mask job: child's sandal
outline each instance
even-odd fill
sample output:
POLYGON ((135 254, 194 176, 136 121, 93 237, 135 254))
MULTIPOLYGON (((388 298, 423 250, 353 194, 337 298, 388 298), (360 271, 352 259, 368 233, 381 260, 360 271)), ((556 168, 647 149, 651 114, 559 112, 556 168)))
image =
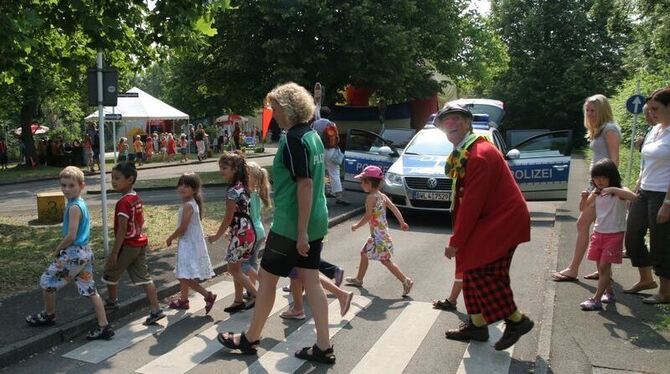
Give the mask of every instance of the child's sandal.
POLYGON ((188 310, 190 307, 188 299, 187 300, 183 300, 178 298, 171 300, 169 304, 168 303, 169 308, 173 309, 182 310, 188 310))
POLYGON ((234 301, 231 305, 225 308, 224 307, 224 312, 231 313, 233 313, 241 311, 247 309, 247 304, 243 301, 234 301))
POLYGON ((259 340, 250 343, 246 337, 245 333, 241 333, 239 343, 236 344, 234 341, 234 332, 228 332, 227 334, 221 333, 217 334, 217 339, 221 344, 230 349, 235 350, 240 350, 242 354, 249 355, 257 354, 257 350, 256 346, 260 344, 259 340))
POLYGON ((333 346, 325 350, 321 350, 315 343, 312 347, 305 347, 300 350, 294 354, 297 358, 305 360, 310 361, 327 364, 334 364, 336 360, 336 356, 334 354, 333 346), (311 353, 309 352, 310 348, 313 349, 311 353))
POLYGON ((55 315, 50 315, 43 311, 36 314, 27 315, 25 319, 27 323, 32 326, 50 326, 55 324, 55 315))

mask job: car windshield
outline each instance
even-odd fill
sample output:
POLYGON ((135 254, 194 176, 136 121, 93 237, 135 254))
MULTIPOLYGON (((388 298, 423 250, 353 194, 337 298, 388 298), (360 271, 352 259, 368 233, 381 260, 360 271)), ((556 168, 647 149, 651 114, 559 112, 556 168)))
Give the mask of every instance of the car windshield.
POLYGON ((401 149, 405 148, 417 130, 411 129, 392 129, 386 128, 380 133, 380 137, 391 142, 394 147, 401 149))
POLYGON ((467 107, 470 108, 471 112, 475 114, 489 114, 489 120, 498 124, 499 124, 503 114, 503 110, 496 106, 484 104, 466 104, 467 107))
POLYGON ((427 130, 424 130, 418 133, 411 141, 405 150, 405 154, 431 155, 440 156, 447 156, 452 152, 453 146, 448 140, 445 133, 438 129, 431 129, 427 130))

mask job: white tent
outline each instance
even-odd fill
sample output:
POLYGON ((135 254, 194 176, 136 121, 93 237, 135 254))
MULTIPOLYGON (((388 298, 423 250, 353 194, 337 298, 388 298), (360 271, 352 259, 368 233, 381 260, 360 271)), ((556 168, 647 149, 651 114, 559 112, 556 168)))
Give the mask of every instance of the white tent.
MULTIPOLYGON (((136 86, 126 92, 129 93, 137 93, 138 97, 118 97, 118 103, 116 107, 104 107, 104 114, 118 113, 122 115, 122 120, 170 120, 189 119, 188 115, 169 105, 143 91, 136 86)), ((85 120, 94 121, 98 121, 98 111, 87 116, 85 120)))

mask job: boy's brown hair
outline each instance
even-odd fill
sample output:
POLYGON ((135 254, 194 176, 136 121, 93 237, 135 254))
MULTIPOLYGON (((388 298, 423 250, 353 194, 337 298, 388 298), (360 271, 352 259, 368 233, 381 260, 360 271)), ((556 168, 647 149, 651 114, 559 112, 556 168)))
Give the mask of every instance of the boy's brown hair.
POLYGON ((85 180, 83 171, 79 168, 74 166, 69 166, 65 168, 59 173, 59 178, 65 178, 72 179, 78 182, 80 185, 84 183, 85 180))

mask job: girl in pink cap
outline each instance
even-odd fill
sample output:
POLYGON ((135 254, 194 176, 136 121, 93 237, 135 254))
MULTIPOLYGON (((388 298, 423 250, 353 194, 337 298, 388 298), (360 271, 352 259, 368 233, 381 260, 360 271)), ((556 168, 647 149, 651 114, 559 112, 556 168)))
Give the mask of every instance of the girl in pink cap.
POLYGON ((383 172, 379 167, 370 165, 354 178, 360 179, 363 190, 368 194, 366 201, 366 213, 356 224, 352 225, 352 232, 368 223, 370 228, 370 236, 360 252, 361 256, 357 277, 346 277, 347 285, 359 287, 363 286, 363 279, 367 270, 369 259, 380 261, 396 278, 402 282, 403 290, 402 297, 407 296, 413 285, 413 280, 407 277, 392 260, 393 244, 388 228, 386 213, 387 208, 391 210, 400 224, 402 230, 407 231, 409 227, 399 210, 387 196, 380 191, 384 177, 383 172))

